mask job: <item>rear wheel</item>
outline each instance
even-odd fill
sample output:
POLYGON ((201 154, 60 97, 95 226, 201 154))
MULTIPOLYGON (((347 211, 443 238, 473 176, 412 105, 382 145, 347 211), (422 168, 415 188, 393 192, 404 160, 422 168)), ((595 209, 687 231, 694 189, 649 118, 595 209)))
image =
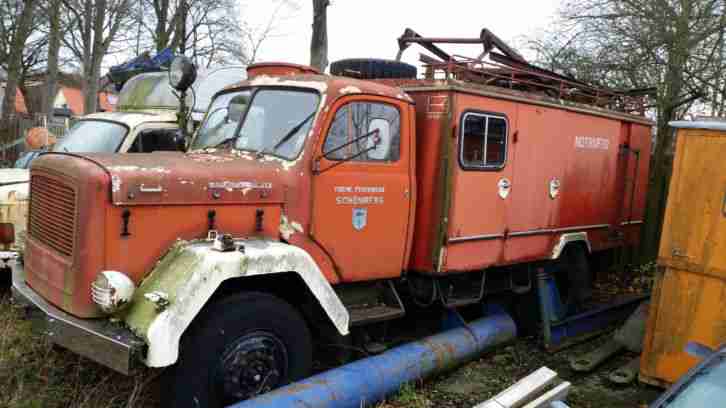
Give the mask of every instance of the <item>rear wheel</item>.
POLYGON ((591 297, 592 289, 592 279, 585 249, 579 245, 570 245, 565 250, 558 261, 557 270, 555 274, 555 278, 564 310, 568 314, 573 314, 579 312, 583 307, 586 300, 591 297))
POLYGON ((222 300, 207 307, 185 334, 183 338, 178 362, 165 375, 163 403, 169 407, 222 407, 260 394, 305 377, 310 373, 312 362, 312 343, 310 333, 305 322, 297 310, 279 298, 263 293, 245 293, 222 300))

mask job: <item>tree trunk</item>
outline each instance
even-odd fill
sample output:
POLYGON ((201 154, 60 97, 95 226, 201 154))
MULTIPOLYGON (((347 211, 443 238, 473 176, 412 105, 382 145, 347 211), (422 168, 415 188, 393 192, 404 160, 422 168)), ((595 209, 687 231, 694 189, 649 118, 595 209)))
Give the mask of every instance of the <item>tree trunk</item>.
POLYGON ((663 221, 666 207, 672 165, 671 156, 674 139, 674 132, 667 123, 677 118, 679 100, 683 99, 685 69, 687 65, 691 32, 689 27, 690 13, 685 9, 681 16, 673 42, 669 44, 668 51, 669 56, 665 74, 664 89, 659 104, 656 147, 652 161, 652 184, 648 191, 646 207, 646 218, 641 241, 641 255, 644 261, 656 260, 658 253, 663 221))
POLYGON ((186 25, 188 14, 189 7, 187 1, 189 0, 180 0, 178 7, 179 7, 178 19, 176 21, 177 26, 176 29, 177 40, 176 47, 179 53, 183 55, 187 52, 187 29, 186 25))
POLYGON ((49 121, 53 120, 54 103, 57 90, 58 66, 58 61, 61 37, 60 23, 60 19, 62 3, 60 0, 52 0, 49 5, 49 19, 50 27, 48 49, 48 62, 47 60, 48 70, 47 81, 43 104, 43 111, 49 121))
POLYGON ((157 54, 167 47, 168 47, 170 42, 168 25, 174 24, 173 20, 170 24, 168 20, 169 6, 169 0, 155 0, 154 3, 155 7, 155 11, 157 18, 155 30, 155 44, 157 54))
POLYGON ((35 0, 25 0, 22 12, 18 19, 12 42, 12 47, 10 51, 7 72, 7 80, 3 104, 2 117, 3 126, 9 121, 10 117, 16 113, 15 109, 16 95, 18 85, 22 72, 22 64, 23 50, 31 29, 33 16, 33 9, 35 4, 35 0))
POLYGON ((313 0, 313 19, 311 43, 310 54, 311 52, 311 65, 322 72, 327 68, 328 62, 327 13, 327 8, 330 4, 330 0, 313 0))

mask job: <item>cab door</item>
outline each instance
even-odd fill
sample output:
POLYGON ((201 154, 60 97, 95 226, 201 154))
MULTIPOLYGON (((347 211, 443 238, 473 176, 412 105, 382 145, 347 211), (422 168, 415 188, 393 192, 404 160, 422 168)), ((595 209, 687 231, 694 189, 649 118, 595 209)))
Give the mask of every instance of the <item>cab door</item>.
POLYGON ((408 251, 414 193, 412 183, 413 155, 411 143, 412 131, 410 105, 401 101, 379 97, 359 95, 343 98, 334 104, 318 145, 314 161, 312 234, 314 238, 332 258, 342 281, 361 281, 395 277, 401 274, 408 251))

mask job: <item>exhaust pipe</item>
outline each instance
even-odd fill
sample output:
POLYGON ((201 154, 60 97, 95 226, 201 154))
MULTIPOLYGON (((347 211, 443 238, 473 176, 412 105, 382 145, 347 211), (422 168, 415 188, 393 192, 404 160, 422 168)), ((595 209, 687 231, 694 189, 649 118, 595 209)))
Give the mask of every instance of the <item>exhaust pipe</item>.
POLYGON ((477 357, 490 348, 512 340, 516 337, 516 325, 508 314, 500 312, 497 314, 476 320, 461 327, 397 347, 379 355, 370 357, 333 369, 262 395, 236 404, 229 408, 269 408, 304 407, 329 408, 359 408, 373 404, 398 391, 402 385, 445 371, 477 357))

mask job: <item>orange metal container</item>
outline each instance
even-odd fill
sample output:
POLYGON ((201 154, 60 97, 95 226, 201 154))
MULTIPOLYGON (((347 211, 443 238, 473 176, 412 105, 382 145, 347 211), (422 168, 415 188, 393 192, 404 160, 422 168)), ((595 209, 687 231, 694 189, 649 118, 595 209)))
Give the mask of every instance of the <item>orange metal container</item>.
POLYGON ((699 361, 683 351, 687 343, 692 340, 715 348, 726 341, 726 238, 726 129, 726 122, 707 122, 675 122, 670 124, 677 129, 677 146, 658 260, 659 267, 653 292, 642 357, 640 377, 643 382, 661 386, 670 385, 699 361))

